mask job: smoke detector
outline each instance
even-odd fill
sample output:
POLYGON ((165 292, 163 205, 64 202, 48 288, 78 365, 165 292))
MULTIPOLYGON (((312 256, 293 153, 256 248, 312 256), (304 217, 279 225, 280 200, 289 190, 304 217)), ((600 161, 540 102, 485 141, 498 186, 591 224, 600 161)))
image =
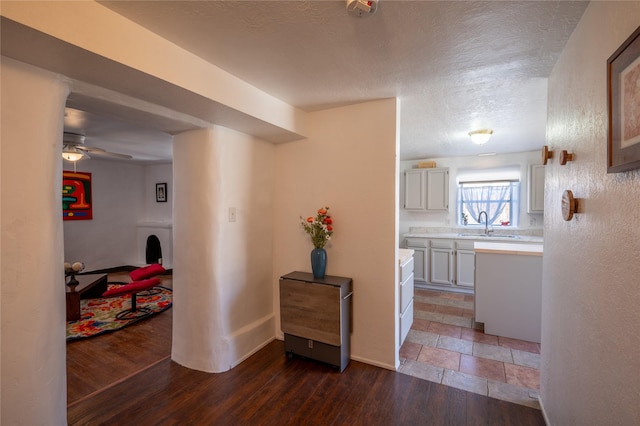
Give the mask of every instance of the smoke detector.
POLYGON ((377 10, 378 0, 346 0, 346 7, 349 14, 356 17, 366 17, 372 15, 377 10))

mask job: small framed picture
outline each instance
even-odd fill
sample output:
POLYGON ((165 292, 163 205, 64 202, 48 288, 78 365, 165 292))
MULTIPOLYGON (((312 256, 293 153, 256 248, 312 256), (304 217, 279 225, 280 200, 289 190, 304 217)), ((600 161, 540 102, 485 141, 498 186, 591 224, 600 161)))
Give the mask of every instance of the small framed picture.
POLYGON ((156 202, 167 202, 167 183, 157 183, 156 186, 156 202))
POLYGON ((607 61, 608 87, 608 114, 609 118, 608 141, 608 156, 607 173, 613 173, 622 172, 640 168, 640 30, 640 26, 634 32, 607 61))

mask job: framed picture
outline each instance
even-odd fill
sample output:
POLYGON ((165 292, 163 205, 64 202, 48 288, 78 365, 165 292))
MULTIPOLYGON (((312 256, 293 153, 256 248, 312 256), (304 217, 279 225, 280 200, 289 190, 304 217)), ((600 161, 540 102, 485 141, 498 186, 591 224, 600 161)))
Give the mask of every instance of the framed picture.
POLYGON ((616 173, 640 168, 640 26, 616 51, 607 61, 608 97, 608 111, 609 125, 608 134, 607 173, 616 173))
POLYGON ((85 172, 79 172, 63 171, 62 194, 62 198, 63 220, 92 220, 92 198, 91 173, 85 172))
POLYGON ((156 202, 167 202, 167 183, 157 183, 156 186, 156 202))

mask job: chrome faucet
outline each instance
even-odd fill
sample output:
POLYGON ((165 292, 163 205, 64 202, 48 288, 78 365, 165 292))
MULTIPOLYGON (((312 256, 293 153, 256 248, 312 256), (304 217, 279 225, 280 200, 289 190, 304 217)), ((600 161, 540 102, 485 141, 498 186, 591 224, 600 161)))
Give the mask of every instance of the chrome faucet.
POLYGON ((481 211, 478 216, 478 220, 477 218, 478 223, 481 223, 481 218, 483 213, 485 217, 485 235, 488 235, 489 231, 488 230, 488 219, 487 212, 485 211, 481 211))

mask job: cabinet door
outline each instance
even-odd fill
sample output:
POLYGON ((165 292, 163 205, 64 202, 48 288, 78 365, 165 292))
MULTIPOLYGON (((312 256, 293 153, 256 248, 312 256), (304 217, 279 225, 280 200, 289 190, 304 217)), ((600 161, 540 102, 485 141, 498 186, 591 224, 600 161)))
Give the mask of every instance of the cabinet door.
POLYGON ((405 197, 404 208, 411 210, 426 210, 426 174, 425 170, 407 170, 405 173, 405 197))
POLYGON ((427 282, 428 274, 428 248, 424 247, 420 247, 408 246, 407 248, 414 250, 413 259, 414 257, 414 268, 413 272, 414 276, 414 282, 420 282, 424 283, 427 282))
POLYGON ((431 256, 431 277, 430 282, 436 284, 442 284, 451 285, 453 282, 453 249, 445 248, 436 248, 432 247, 430 250, 431 256))
POLYGON ((540 213, 544 212, 544 197, 545 175, 545 165, 530 165, 528 176, 528 196, 527 213, 540 213))
POLYGON ((336 346, 340 346, 342 342, 341 330, 343 322, 341 316, 341 300, 340 287, 285 279, 280 279, 281 329, 285 333, 317 341, 336 346))
POLYGON ((449 173, 448 169, 429 169, 427 172, 427 195, 426 210, 446 211, 448 210, 449 196, 449 173))
POLYGON ((474 287, 475 265, 475 252, 472 250, 456 250, 456 260, 457 272, 456 276, 457 278, 456 283, 458 286, 469 287, 474 287))

